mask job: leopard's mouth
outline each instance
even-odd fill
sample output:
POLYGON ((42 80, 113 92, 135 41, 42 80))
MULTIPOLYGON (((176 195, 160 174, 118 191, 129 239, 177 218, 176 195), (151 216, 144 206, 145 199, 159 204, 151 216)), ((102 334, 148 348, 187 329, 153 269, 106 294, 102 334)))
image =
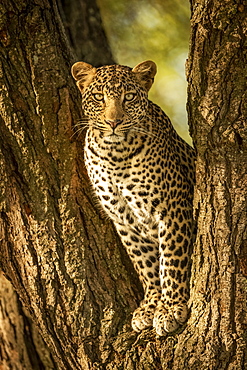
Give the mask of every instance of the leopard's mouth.
POLYGON ((99 136, 100 136, 101 139, 106 139, 106 138, 111 142, 119 142, 125 139, 126 137, 126 131, 118 130, 118 128, 109 129, 107 130, 99 128, 101 127, 96 127, 100 132, 99 136))

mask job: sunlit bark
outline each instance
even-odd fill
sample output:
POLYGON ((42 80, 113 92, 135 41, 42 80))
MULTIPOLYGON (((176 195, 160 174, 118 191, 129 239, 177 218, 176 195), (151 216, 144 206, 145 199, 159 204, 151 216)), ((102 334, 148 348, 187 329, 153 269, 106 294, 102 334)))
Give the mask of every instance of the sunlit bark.
MULTIPOLYGON (((0 275, 1 286, 0 317, 0 366, 7 369, 105 369, 109 370, 210 369, 242 369, 246 367, 247 281, 246 206, 247 172, 246 129, 247 104, 246 93, 246 29, 247 11, 244 6, 215 0, 192 3, 191 47, 187 67, 187 74, 189 86, 188 107, 191 130, 198 154, 197 171, 197 186, 195 192, 195 216, 198 222, 197 240, 194 248, 191 284, 191 318, 180 332, 168 337, 157 338, 151 329, 138 335, 130 329, 131 314, 142 297, 141 287, 130 262, 121 246, 111 225, 95 204, 83 163, 83 137, 76 135, 74 127, 80 117, 80 97, 70 73, 70 68, 76 57, 66 36, 55 2, 42 0, 38 1, 4 0, 1 5, 0 42, 0 106, 0 169, 1 173, 0 210, 0 267, 15 288, 17 296, 7 281, 0 275), (40 331, 43 341, 36 334, 36 326, 40 331)), ((112 57, 109 52, 107 61, 99 53, 94 60, 83 60, 95 64, 112 63, 112 57)), ((106 39, 97 41, 103 45, 106 39)), ((83 32, 84 37, 91 37, 83 32)))
POLYGON ((196 243, 194 247, 191 284, 191 317, 185 330, 181 336, 175 352, 174 369, 179 369, 186 365, 190 369, 243 369, 247 367, 246 349, 247 301, 247 243, 247 126, 246 122, 247 110, 246 50, 247 46, 247 8, 240 4, 234 4, 230 1, 223 2, 214 0, 206 3, 202 1, 192 2, 191 39, 191 46, 187 69, 188 85, 188 109, 192 135, 196 146, 198 155, 197 166, 197 184, 195 192, 195 213, 198 223, 196 243))

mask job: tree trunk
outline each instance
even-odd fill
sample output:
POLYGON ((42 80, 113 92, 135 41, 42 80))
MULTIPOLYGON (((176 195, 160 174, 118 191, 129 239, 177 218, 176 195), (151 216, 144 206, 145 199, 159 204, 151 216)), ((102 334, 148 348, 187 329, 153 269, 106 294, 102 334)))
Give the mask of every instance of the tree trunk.
MULTIPOLYGON (((1 279, 0 332, 1 337, 0 366, 5 369, 105 369, 109 370, 212 369, 243 369, 246 361, 246 279, 247 275, 246 200, 247 153, 246 148, 246 53, 246 7, 228 2, 222 5, 219 0, 192 3, 192 28, 191 47, 188 65, 189 97, 188 108, 192 134, 198 150, 197 175, 198 184, 195 193, 195 215, 198 221, 197 239, 193 255, 191 289, 191 316, 185 329, 174 335, 157 339, 152 329, 138 335, 130 329, 131 314, 142 297, 142 289, 132 266, 111 225, 95 204, 83 163, 83 137, 78 137, 73 129, 80 116, 80 97, 70 75, 70 67, 74 61, 55 2, 43 0, 36 1, 4 0, 1 9, 0 35, 1 65, 0 169, 1 173, 0 212, 0 267, 11 282, 28 312, 26 315, 9 287, 9 283, 1 279), (29 315, 40 331, 45 344, 35 334, 29 315)), ((102 56, 102 52, 87 61, 85 52, 84 60, 97 65, 112 62, 110 52, 108 62, 102 56)), ((93 45, 103 45, 106 41, 94 38, 93 45)), ((90 38, 89 34, 82 32, 82 37, 90 38)))
MULTIPOLYGON (((111 225, 100 213, 94 202, 83 163, 83 139, 76 137, 72 128, 80 117, 80 98, 70 72, 70 68, 74 61, 64 33, 55 2, 42 1, 34 2, 5 0, 1 6, 1 116, 0 120, 1 140, 0 164, 1 174, 1 213, 0 228, 1 242, 0 246, 1 268, 13 285, 21 300, 39 329, 54 358, 55 368, 64 369, 91 369, 93 363, 106 362, 110 352, 112 337, 128 329, 131 315, 141 297, 140 284, 130 262, 120 244, 111 225)), ((2 322, 1 334, 8 337, 1 345, 2 367, 35 369, 28 356, 21 355, 26 342, 18 339, 21 329, 16 337, 15 353, 19 353, 18 367, 7 347, 8 342, 13 349, 13 338, 2 322)), ((35 368, 45 368, 45 361, 40 361, 44 364, 35 368)), ((28 334, 23 331, 23 338, 28 334)), ((99 46, 103 40, 98 39, 99 46)))
POLYGON ((47 346, 45 344, 27 312, 23 307, 18 298, 18 295, 15 293, 11 284, 1 273, 0 276, 0 368, 4 370, 13 369, 23 370, 24 369, 30 369, 34 370, 39 369, 58 369, 47 346))
POLYGON ((194 247, 191 282, 191 317, 185 330, 179 337, 179 341, 175 351, 173 369, 247 369, 246 329, 247 325, 247 166, 247 126, 246 122, 247 112, 247 4, 234 4, 230 1, 215 0, 206 2, 202 1, 191 1, 192 13, 191 46, 187 69, 189 87, 188 94, 188 109, 192 135, 197 149, 197 182, 194 205, 197 222, 197 239, 194 247))
POLYGON ((77 60, 82 60, 97 67, 106 64, 113 64, 114 62, 106 36, 103 28, 99 10, 96 1, 85 0, 81 1, 61 0, 57 0, 58 6, 66 33, 68 39, 78 59, 77 60))

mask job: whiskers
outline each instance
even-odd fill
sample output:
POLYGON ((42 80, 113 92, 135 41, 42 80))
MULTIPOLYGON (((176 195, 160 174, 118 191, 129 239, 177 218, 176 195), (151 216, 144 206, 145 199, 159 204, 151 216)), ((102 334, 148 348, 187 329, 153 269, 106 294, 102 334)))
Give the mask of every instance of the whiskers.
POLYGON ((90 117, 84 116, 82 119, 78 120, 77 124, 74 125, 74 132, 72 136, 71 135, 71 139, 76 135, 78 135, 78 137, 82 134, 85 129, 92 128, 96 129, 103 133, 107 133, 112 131, 108 129, 110 128, 106 126, 105 126, 104 122, 98 121, 93 121, 88 118, 90 117))
MULTIPOLYGON (((114 142, 122 141, 124 137, 129 134, 130 136, 143 135, 150 138, 159 138, 159 134, 157 130, 153 131, 152 123, 146 121, 146 117, 139 117, 138 122, 135 123, 131 117, 129 117, 128 121, 122 124, 117 128, 116 132, 116 136, 109 139, 114 146, 114 142), (121 137, 117 138, 118 134, 121 137)), ((112 131, 104 122, 98 121, 92 121, 88 116, 83 116, 74 126, 74 132, 71 138, 78 134, 78 137, 83 134, 83 131, 91 127, 98 130, 102 133, 102 137, 111 137, 112 131)))
POLYGON ((157 132, 153 132, 151 129, 151 127, 147 124, 144 122, 142 121, 132 126, 131 129, 132 132, 135 133, 141 134, 151 138, 159 138, 159 136, 157 132))
POLYGON ((130 122, 129 126, 129 133, 132 134, 139 134, 144 135, 151 138, 158 138, 159 136, 157 132, 153 132, 152 129, 152 125, 147 122, 147 119, 145 115, 138 117, 138 122, 135 123, 131 117, 131 116, 128 117, 130 122))
POLYGON ((72 136, 71 135, 71 139, 76 135, 78 135, 78 137, 82 134, 84 130, 90 127, 89 119, 88 119, 85 115, 82 119, 78 120, 77 124, 74 125, 74 132, 72 136))
POLYGON ((135 133, 139 133, 148 137, 154 138, 158 138, 158 135, 155 133, 149 131, 145 128, 141 127, 133 126, 131 130, 131 131, 135 133))

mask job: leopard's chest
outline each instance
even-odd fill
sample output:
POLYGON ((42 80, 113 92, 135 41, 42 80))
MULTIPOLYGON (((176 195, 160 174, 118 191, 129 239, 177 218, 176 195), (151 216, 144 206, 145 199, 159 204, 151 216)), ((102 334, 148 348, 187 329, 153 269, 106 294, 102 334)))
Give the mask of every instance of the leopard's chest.
POLYGON ((158 176, 154 178, 153 175, 154 170, 151 162, 145 154, 149 148, 145 147, 142 154, 141 151, 138 156, 124 158, 124 153, 121 155, 113 155, 109 151, 110 156, 95 151, 88 148, 85 153, 85 161, 90 179, 104 209, 113 220, 127 222, 132 218, 140 223, 155 222, 156 210, 154 206, 158 206, 157 199, 161 198, 159 193, 160 191, 161 180, 158 176))

